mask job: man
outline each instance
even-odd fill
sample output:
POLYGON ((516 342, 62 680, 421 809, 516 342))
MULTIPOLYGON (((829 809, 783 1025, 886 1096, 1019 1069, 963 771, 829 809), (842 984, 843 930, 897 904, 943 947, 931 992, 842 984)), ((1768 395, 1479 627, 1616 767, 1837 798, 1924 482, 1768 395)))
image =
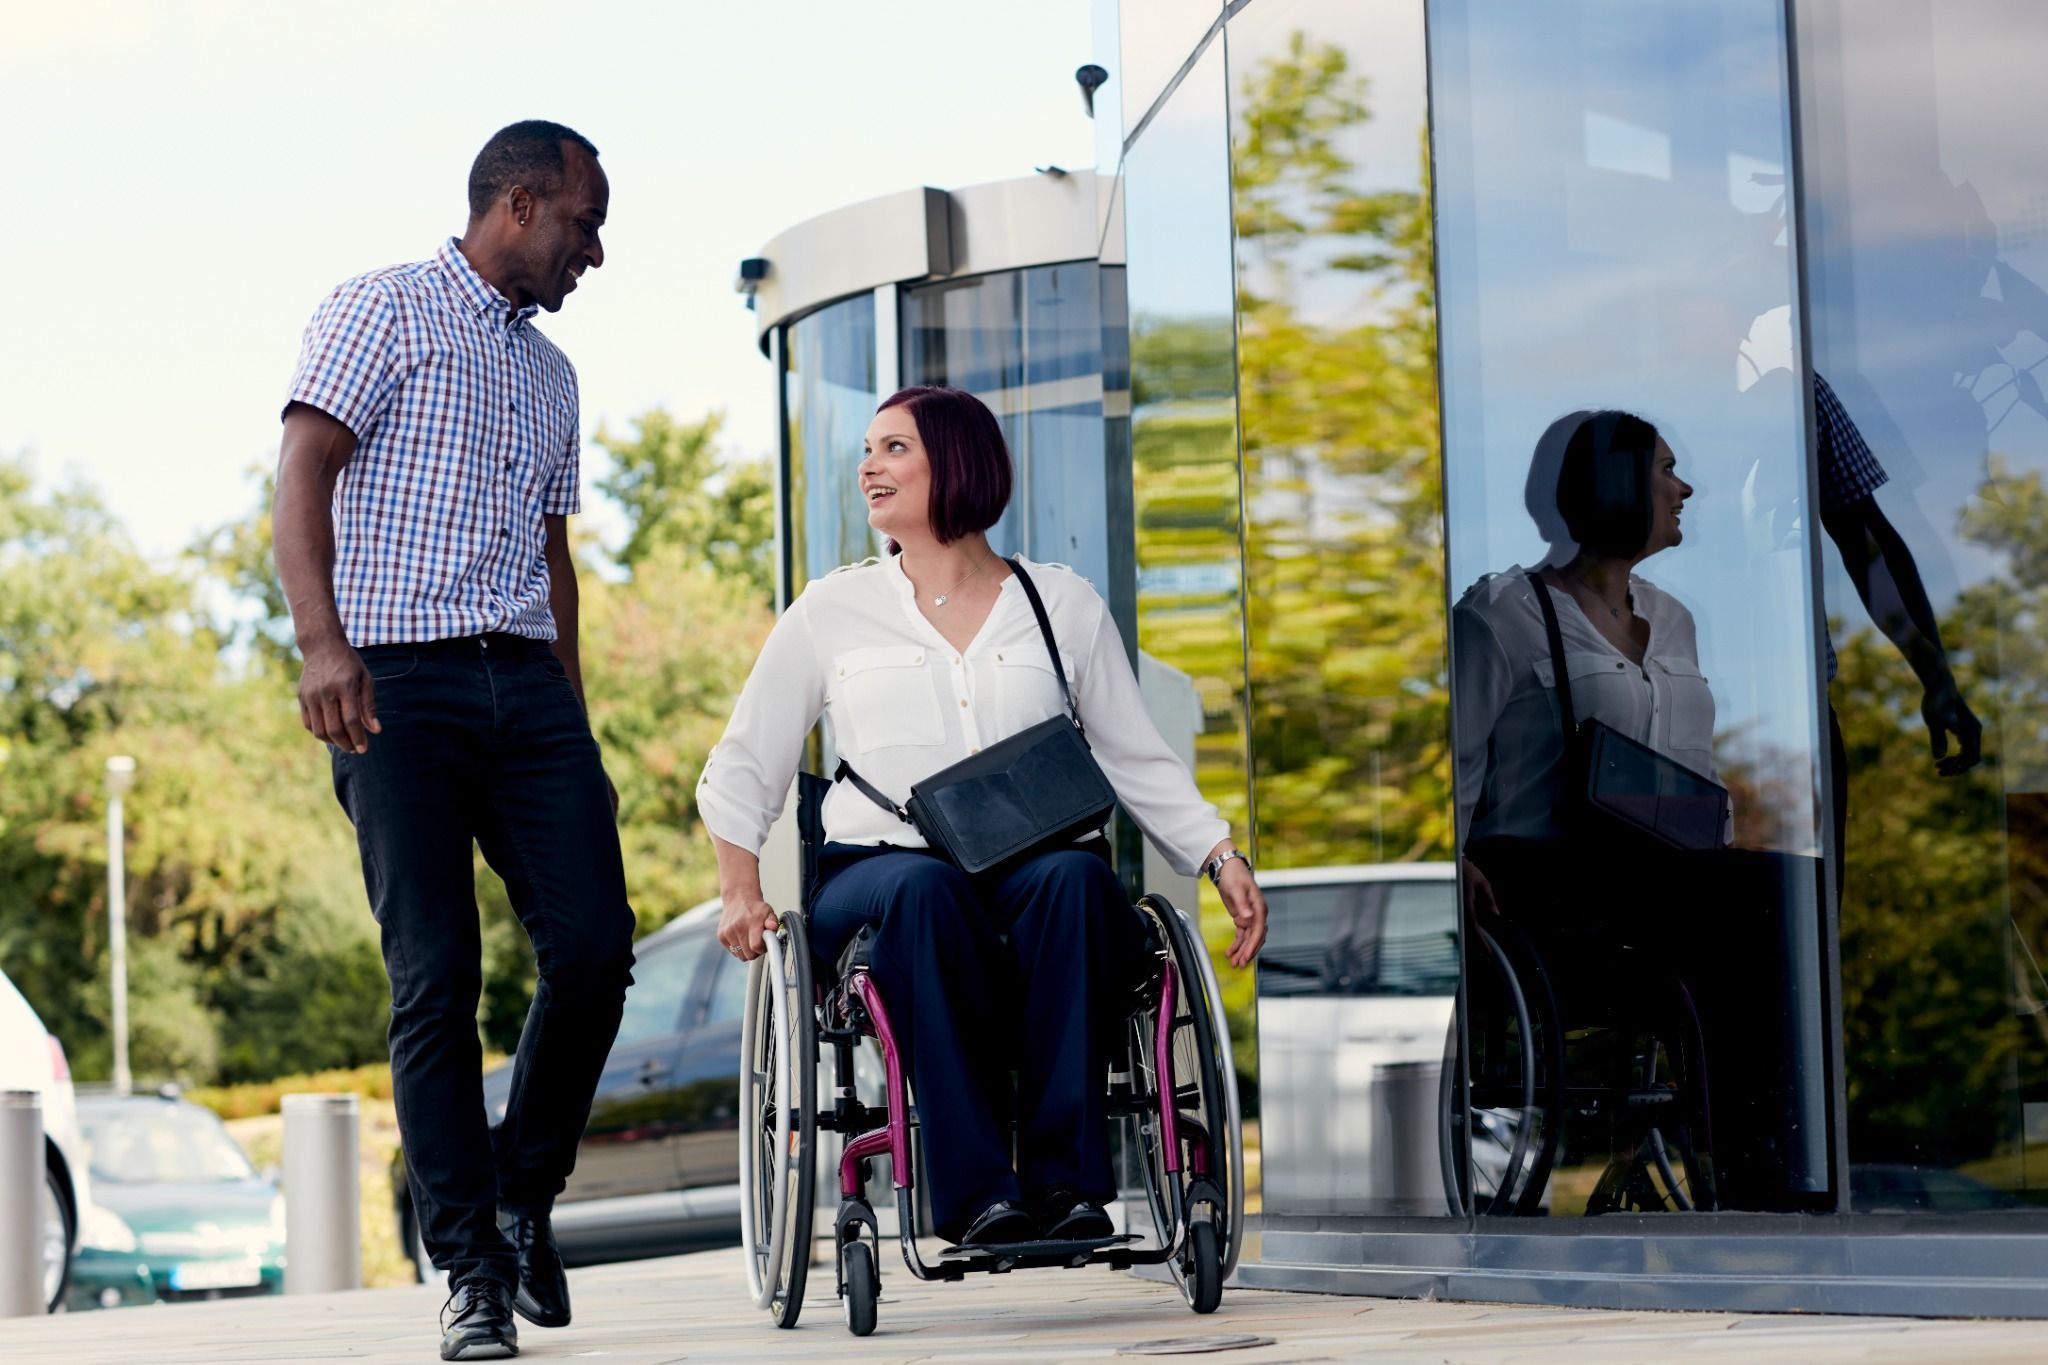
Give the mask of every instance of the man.
MULTIPOLYGON (((1836 545, 1852 583, 1871 618, 1914 671, 1923 688, 1921 709, 1938 773, 1955 777, 1975 766, 1981 759, 1982 725, 1964 700, 1949 664, 1936 617, 1909 547, 1878 505, 1875 494, 1889 478, 1830 385, 1818 372, 1814 374, 1814 408, 1822 526, 1836 545)), ((1829 716, 1834 803, 1831 853, 1839 870, 1845 845, 1849 774, 1846 747, 1832 704, 1829 716)), ((1826 638, 1827 681, 1833 685, 1838 660, 1831 637, 1826 638)), ((1845 875, 1838 870, 1836 892, 1839 898, 1845 875)))
POLYGON ((492 1359, 518 1353, 513 1309, 540 1327, 566 1325, 570 1303, 548 1213, 568 1174, 630 979, 632 929, 611 791, 586 719, 577 638, 577 587, 566 522, 580 508, 577 376, 565 356, 530 324, 537 309, 557 312, 586 269, 600 267, 609 188, 592 143, 560 124, 529 120, 495 133, 470 169, 468 227, 425 261, 359 275, 327 297, 309 325, 286 407, 274 513, 276 559, 305 663, 298 694, 305 727, 331 747, 335 792, 354 825, 391 987, 390 1053, 408 1178, 427 1252, 452 1278, 443 1359, 492 1359), (502 878, 535 950, 539 973, 502 1124, 492 1133, 483 1108, 477 1026, 482 961, 472 877, 473 843, 502 878))

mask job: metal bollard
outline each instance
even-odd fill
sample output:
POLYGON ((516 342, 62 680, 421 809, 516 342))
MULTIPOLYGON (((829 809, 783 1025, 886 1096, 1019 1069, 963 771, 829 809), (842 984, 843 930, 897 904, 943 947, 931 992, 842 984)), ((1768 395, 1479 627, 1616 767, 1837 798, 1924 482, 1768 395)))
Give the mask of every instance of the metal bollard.
POLYGON ((42 1254, 45 1157, 41 1094, 35 1091, 0 1091, 0 1317, 39 1315, 46 1311, 42 1254))
POLYGON ((284 1098, 284 1187, 287 1239, 285 1287, 287 1293, 317 1293, 361 1288, 361 1268, 357 1098, 353 1095, 292 1095, 284 1098))

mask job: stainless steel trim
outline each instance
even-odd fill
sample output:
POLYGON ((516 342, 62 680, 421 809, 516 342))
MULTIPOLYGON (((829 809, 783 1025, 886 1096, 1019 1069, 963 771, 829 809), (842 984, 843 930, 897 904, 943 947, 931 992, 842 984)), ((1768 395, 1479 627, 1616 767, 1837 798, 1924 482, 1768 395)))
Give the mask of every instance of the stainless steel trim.
POLYGON ((754 293, 758 345, 767 353, 769 334, 777 327, 848 296, 902 284, 1095 258, 1103 237, 1104 205, 1094 171, 1073 171, 1058 175, 1044 174, 947 191, 926 187, 844 207, 794 226, 773 239, 759 253, 769 264, 754 293))

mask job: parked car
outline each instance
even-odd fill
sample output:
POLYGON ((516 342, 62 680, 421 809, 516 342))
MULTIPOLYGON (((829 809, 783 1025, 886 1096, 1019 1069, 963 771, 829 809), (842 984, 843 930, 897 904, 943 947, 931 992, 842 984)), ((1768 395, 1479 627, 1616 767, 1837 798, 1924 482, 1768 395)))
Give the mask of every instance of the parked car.
POLYGON ((74 1090, 63 1047, 4 973, 0 973, 0 1090, 31 1090, 42 1095, 42 1121, 46 1139, 44 1188, 41 1205, 42 1225, 43 1288, 47 1307, 53 1312, 63 1305, 79 1241, 80 1211, 90 1207, 91 1195, 83 1137, 79 1128, 74 1090))
MULTIPOLYGON (((739 1043, 748 967, 721 949, 713 936, 721 903, 712 899, 636 943, 636 961, 620 1027, 599 1082, 573 1172, 553 1211, 553 1224, 565 1261, 571 1265, 655 1256, 739 1241, 738 1132, 739 1043)), ((399 1155, 393 1165, 393 1187, 403 1245, 424 1280, 430 1272, 399 1155)), ((490 1123, 503 1119, 512 1081, 509 1063, 484 1074, 482 1090, 490 1123)))
POLYGON ((89 1149, 95 1203, 86 1216, 68 1300, 73 1309, 281 1294, 285 1246, 284 1204, 274 1180, 259 1173, 214 1113, 170 1094, 107 1095, 81 1097, 78 1113, 89 1149))
POLYGON ((1438 1090, 1459 979, 1457 883, 1449 861, 1261 871, 1260 880, 1270 907, 1268 943, 1259 961, 1257 981, 1264 1208, 1271 1212, 1441 1215, 1445 1205, 1440 1148, 1438 1090))

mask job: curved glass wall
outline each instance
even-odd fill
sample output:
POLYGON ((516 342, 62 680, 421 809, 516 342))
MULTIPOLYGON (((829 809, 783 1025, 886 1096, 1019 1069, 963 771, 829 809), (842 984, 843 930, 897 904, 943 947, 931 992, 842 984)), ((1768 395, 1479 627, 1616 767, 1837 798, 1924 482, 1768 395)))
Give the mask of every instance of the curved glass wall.
POLYGON ((1455 740, 1465 891, 1481 930, 1467 951, 1469 1089, 1455 1119, 1473 1159, 1465 1196, 1475 1213, 1532 1215, 1832 1208, 1817 695, 1803 370, 1792 358, 1796 270, 1782 203, 1790 154, 1783 6, 1775 0, 1688 0, 1649 7, 1593 0, 1528 8, 1441 0, 1431 6, 1455 740), (1565 691, 1590 732, 1559 736, 1565 691), (1560 642, 1546 640, 1545 599, 1560 622, 1560 642))
MULTIPOLYGON (((1241 496, 1235 411, 1236 369, 1227 110, 1222 43, 1213 41, 1125 158, 1129 349, 1138 647, 1157 664, 1146 687, 1156 713, 1185 714, 1194 722, 1193 765, 1199 785, 1241 837, 1250 827, 1242 587, 1241 496)), ((1240 1072, 1248 1079, 1256 1075, 1251 973, 1231 970, 1216 952, 1240 1072)), ((1205 881, 1199 886, 1203 919, 1212 951, 1230 940, 1229 920, 1205 881)))
POLYGON ((1799 7, 1805 136, 1804 179, 1813 360, 1835 397, 1816 411, 1831 654, 1839 659, 1827 690, 1843 746, 1834 791, 1845 834, 1840 919, 1850 1204, 1857 1212, 1970 1213, 2048 1208, 2048 737, 2048 406, 2048 173, 2031 132, 2048 103, 2038 76, 2044 43, 2038 6, 1803 0, 1799 7))
POLYGON ((1017 479, 1011 507, 989 536, 997 551, 1070 565, 1114 601, 1113 585, 1130 571, 1128 552, 1114 553, 1111 544, 1128 545, 1129 521, 1112 524, 1112 488, 1128 483, 1128 471, 1105 460, 1104 395, 1104 317, 1098 264, 1087 261, 1037 267, 912 287, 903 292, 902 371, 905 384, 944 384, 974 392, 996 413, 1012 453, 1017 479))
POLYGON ((867 522, 867 507, 859 494, 857 472, 865 434, 877 402, 874 296, 867 293, 841 301, 789 324, 784 330, 784 399, 787 429, 786 495, 788 588, 792 597, 811 579, 877 552, 877 540, 867 522))
POLYGON ((1265 1210, 1272 1213, 1446 1215, 1439 1133, 1439 1094, 1459 975, 1452 827, 1424 31, 1421 0, 1366 6, 1335 0, 1261 0, 1228 26, 1251 701, 1250 747, 1259 841, 1271 909, 1271 942, 1258 970, 1265 1210))

